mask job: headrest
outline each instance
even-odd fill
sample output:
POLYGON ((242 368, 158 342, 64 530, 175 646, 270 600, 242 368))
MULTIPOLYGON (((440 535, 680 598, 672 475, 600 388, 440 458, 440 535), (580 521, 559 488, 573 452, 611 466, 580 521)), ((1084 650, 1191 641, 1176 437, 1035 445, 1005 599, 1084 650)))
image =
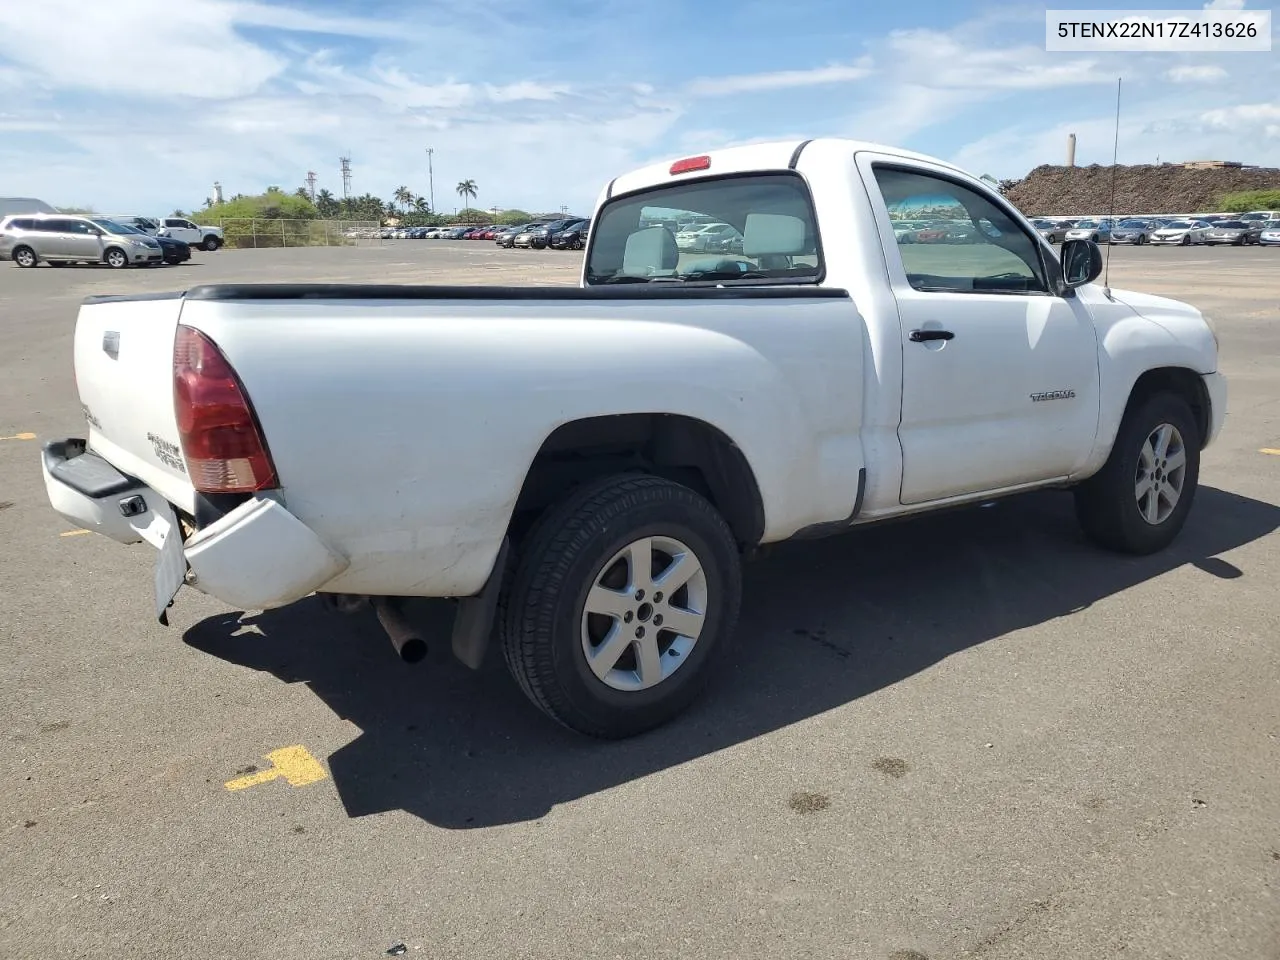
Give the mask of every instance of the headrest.
POLYGON ((799 255, 804 253, 806 248, 806 225, 803 219, 789 215, 752 213, 747 215, 743 235, 743 256, 758 257, 764 255, 799 255))
POLYGON ((634 232, 629 235, 625 245, 621 272, 626 275, 639 276, 649 275, 656 271, 671 271, 677 268, 679 261, 679 252, 674 235, 666 227, 656 226, 634 232))

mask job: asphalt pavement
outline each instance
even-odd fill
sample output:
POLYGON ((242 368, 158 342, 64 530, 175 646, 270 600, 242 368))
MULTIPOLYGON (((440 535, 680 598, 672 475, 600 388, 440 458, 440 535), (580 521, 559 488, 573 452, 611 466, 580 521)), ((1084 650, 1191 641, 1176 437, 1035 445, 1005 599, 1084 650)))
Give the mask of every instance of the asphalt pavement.
MULTIPOLYGON (((595 743, 560 729, 529 705, 495 656, 477 673, 451 660, 444 641, 416 668, 401 664, 371 616, 334 617, 313 601, 250 617, 185 590, 162 628, 151 614, 152 551, 78 533, 49 509, 38 469, 39 440, 83 431, 70 362, 76 306, 85 294, 175 289, 218 280, 575 283, 581 255, 462 242, 398 241, 360 248, 199 252, 188 266, 140 270, 0 266, 0 850, 0 956, 7 958, 370 958, 399 954, 437 958, 879 958, 1280 958, 1280 322, 1280 249, 1115 249, 1112 284, 1189 300, 1217 320, 1231 396, 1224 434, 1204 455, 1198 499, 1182 537, 1163 555, 1126 559, 1085 544, 1065 494, 1042 494, 773 550, 750 566, 733 666, 694 709, 667 727, 625 743, 595 743)), ((447 610, 420 601, 414 615, 442 626, 447 610)))

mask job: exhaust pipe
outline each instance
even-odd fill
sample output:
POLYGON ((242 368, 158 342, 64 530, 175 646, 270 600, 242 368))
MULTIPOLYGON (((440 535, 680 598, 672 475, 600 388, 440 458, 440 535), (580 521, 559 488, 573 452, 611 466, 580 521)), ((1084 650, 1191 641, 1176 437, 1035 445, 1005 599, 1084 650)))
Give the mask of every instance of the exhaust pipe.
POLYGON ((378 619, 399 655, 404 662, 411 664, 417 663, 424 659, 428 650, 427 645, 418 632, 403 616, 401 599, 391 597, 377 597, 372 602, 378 619))

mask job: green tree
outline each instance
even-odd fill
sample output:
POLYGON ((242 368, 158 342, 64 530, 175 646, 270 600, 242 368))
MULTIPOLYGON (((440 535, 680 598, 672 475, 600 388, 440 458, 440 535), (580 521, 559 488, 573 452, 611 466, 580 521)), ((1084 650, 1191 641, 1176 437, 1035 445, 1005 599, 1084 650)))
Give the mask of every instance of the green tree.
POLYGON ((455 191, 465 204, 470 199, 476 198, 478 194, 478 189, 474 179, 466 179, 458 183, 455 188, 455 191))
POLYGON ((1280 190, 1253 190, 1229 193, 1222 196, 1217 207, 1224 212, 1250 212, 1256 210, 1275 210, 1280 209, 1280 190))
POLYGON ((427 214, 431 212, 429 204, 425 198, 421 196, 416 196, 413 200, 413 207, 415 212, 421 214, 427 214))
POLYGON ((407 210, 411 207, 414 199, 414 195, 410 189, 405 185, 401 185, 394 191, 392 200, 393 204, 397 204, 402 208, 407 210))
POLYGON ((321 189, 317 194, 315 202, 315 206, 320 217, 326 219, 332 219, 338 216, 340 209, 340 203, 328 189, 321 189))

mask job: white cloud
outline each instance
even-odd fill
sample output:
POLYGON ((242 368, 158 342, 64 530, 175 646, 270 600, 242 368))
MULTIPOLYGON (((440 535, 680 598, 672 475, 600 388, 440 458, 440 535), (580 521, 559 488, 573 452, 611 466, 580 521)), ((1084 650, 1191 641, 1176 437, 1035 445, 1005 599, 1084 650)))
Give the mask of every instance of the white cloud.
POLYGON ((1205 10, 1239 10, 1244 8, 1246 4, 1244 0, 1210 0, 1203 5, 1205 10))
POLYGON ((1225 108, 1218 108, 1206 111, 1200 115, 1200 119, 1210 128, 1229 131, 1242 137, 1259 132, 1270 139, 1280 137, 1280 102, 1273 103, 1243 104, 1225 108))
POLYGON ((689 83, 685 89, 693 96, 719 96, 839 83, 847 83, 862 79, 872 73, 869 61, 864 60, 854 64, 844 65, 836 64, 805 70, 791 70, 720 77, 706 77, 697 79, 689 83))
POLYGON ((1171 68, 1163 74, 1165 78, 1177 83, 1191 83, 1212 82, 1224 79, 1229 75, 1223 67, 1208 65, 1185 65, 1171 68))

